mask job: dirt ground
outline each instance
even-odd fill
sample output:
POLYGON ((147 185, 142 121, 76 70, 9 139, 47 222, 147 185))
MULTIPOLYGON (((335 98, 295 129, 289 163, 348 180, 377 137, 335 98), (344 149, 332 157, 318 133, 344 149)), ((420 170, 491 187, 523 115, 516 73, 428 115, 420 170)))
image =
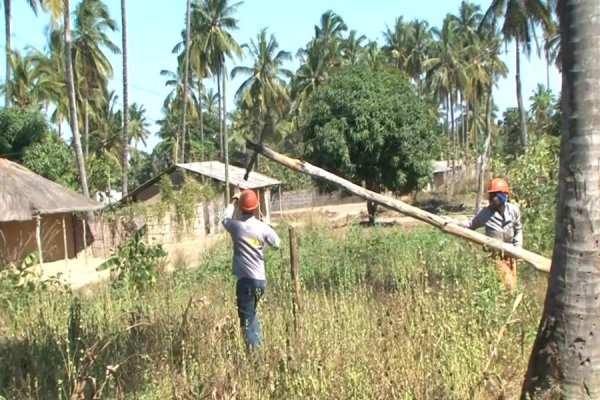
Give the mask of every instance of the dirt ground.
MULTIPOLYGON (((308 208, 285 211, 281 214, 274 211, 271 216, 271 223, 276 226, 284 221, 293 225, 300 225, 315 218, 320 220, 324 217, 337 224, 359 223, 367 220, 366 202, 308 208)), ((108 270, 97 273, 96 269, 104 260, 100 258, 88 258, 86 260, 82 258, 65 261, 60 261, 44 264, 42 270, 42 278, 48 278, 61 274, 60 279, 74 290, 82 288, 90 284, 105 281, 111 277, 108 270)), ((179 264, 184 263, 190 267, 196 267, 202 254, 224 236, 220 235, 208 239, 174 244, 163 246, 168 253, 167 262, 167 270, 172 270, 179 264)), ((392 211, 381 208, 376 220, 380 223, 401 226, 413 226, 425 224, 417 220, 392 211)), ((471 218, 470 214, 452 214, 454 219, 462 219, 471 218)))
MULTIPOLYGON (((110 271, 106 270, 99 272, 95 269, 105 261, 101 258, 94 258, 88 257, 87 260, 83 258, 69 260, 66 264, 64 260, 48 263, 44 263, 42 269, 42 279, 46 279, 52 277, 58 277, 64 283, 68 285, 74 290, 80 289, 91 284, 109 280, 110 276, 110 271)), ((163 246, 168 253, 167 260, 167 271, 172 271, 177 265, 183 261, 191 267, 197 266, 202 253, 224 236, 220 235, 203 240, 185 242, 163 246)))

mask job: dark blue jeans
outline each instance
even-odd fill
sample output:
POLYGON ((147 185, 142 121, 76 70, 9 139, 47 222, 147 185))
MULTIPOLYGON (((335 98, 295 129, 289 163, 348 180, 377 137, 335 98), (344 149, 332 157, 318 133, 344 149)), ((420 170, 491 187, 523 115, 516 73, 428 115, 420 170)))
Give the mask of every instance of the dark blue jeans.
POLYGON ((237 280, 236 289, 236 293, 238 313, 242 330, 244 332, 247 346, 251 349, 258 347, 261 343, 261 335, 260 324, 257 312, 257 306, 259 301, 266 289, 266 282, 263 280, 258 280, 247 278, 241 278, 237 280))

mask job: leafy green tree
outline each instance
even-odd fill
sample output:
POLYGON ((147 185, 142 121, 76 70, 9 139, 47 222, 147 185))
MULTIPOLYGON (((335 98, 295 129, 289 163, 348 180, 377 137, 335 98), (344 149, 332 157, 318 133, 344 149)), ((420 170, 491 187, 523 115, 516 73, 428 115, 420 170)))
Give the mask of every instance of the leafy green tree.
POLYGON ((32 145, 26 148, 23 155, 23 165, 39 175, 73 190, 80 190, 78 172, 76 168, 76 161, 74 152, 57 134, 53 133, 46 136, 43 140, 32 145))
POLYGON ((29 146, 40 142, 50 134, 50 127, 44 115, 40 111, 14 108, 5 108, 0 110, 0 157, 7 158, 19 162, 22 160, 24 150, 29 146))
MULTIPOLYGON (((373 72, 367 65, 344 66, 334 72, 326 82, 317 89, 309 100, 305 116, 301 122, 301 131, 304 135, 302 155, 306 160, 376 192, 387 189, 399 195, 423 188, 430 180, 432 158, 439 149, 440 135, 437 121, 429 114, 426 104, 419 99, 407 77, 389 67, 373 72)), ((374 224, 375 204, 368 204, 370 222, 374 224)))

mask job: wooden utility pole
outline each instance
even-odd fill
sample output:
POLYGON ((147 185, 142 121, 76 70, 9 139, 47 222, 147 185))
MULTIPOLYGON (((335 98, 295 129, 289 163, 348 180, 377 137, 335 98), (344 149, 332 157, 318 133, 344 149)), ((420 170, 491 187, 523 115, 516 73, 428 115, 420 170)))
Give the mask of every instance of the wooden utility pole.
POLYGON ((551 260, 547 258, 537 254, 504 242, 498 239, 488 237, 478 232, 464 228, 449 222, 446 218, 432 214, 393 198, 368 190, 309 163, 280 154, 264 146, 259 146, 252 141, 248 140, 245 146, 251 150, 257 151, 263 156, 298 172, 326 181, 363 199, 373 202, 441 229, 453 235, 507 254, 512 257, 525 261, 541 272, 550 272, 551 260))

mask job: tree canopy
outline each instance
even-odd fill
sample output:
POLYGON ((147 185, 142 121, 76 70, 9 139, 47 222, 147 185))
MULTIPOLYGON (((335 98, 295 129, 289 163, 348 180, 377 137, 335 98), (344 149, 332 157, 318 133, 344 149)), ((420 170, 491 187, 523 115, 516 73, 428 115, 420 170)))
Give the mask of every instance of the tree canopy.
POLYGON ((300 125, 304 136, 302 154, 306 160, 372 190, 379 191, 386 189, 398 194, 402 194, 424 187, 430 178, 432 155, 439 154, 441 131, 436 120, 428 111, 428 107, 417 95, 407 77, 395 70, 384 68, 374 71, 363 65, 349 65, 339 69, 323 84, 317 88, 307 102, 306 113, 300 125))
POLYGON ((23 157, 23 152, 27 147, 40 142, 50 133, 50 126, 46 120, 45 115, 38 111, 25 109, 13 108, 0 109, 0 156, 15 161, 21 161, 23 157))

